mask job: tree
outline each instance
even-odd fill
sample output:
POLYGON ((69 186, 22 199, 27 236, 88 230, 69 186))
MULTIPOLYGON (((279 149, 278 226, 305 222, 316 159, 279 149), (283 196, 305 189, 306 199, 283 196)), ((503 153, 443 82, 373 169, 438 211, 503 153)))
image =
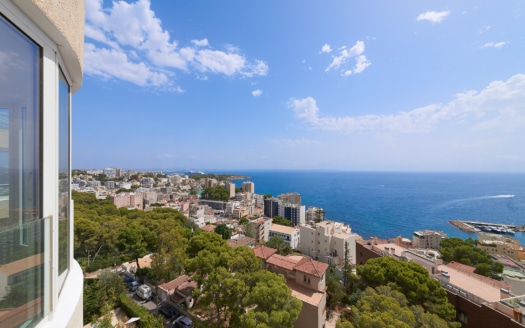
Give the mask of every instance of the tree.
POLYGON ((219 234, 224 240, 228 240, 231 238, 233 229, 229 228, 226 224, 220 224, 214 229, 215 233, 219 234))
POLYGON ((277 249, 278 254, 284 256, 288 255, 292 253, 292 250, 289 244, 285 243, 280 237, 276 236, 272 236, 265 245, 266 246, 272 248, 277 249))
POLYGON ((283 216, 274 216, 272 219, 274 224, 278 224, 286 226, 292 226, 292 225, 291 221, 287 219, 282 217, 283 216))
POLYGON ((393 289, 397 290, 405 295, 410 305, 421 305, 427 312, 434 313, 446 321, 451 321, 455 319, 456 313, 453 306, 448 301, 446 292, 436 280, 431 279, 426 269, 419 265, 414 263, 404 262, 388 257, 382 257, 369 260, 363 265, 358 267, 358 274, 360 278, 360 285, 363 287, 369 286, 370 287, 389 286, 393 289))
POLYGON ((139 258, 141 258, 153 250, 153 245, 155 245, 157 235, 144 226, 132 223, 123 227, 118 234, 117 246, 120 252, 127 254, 136 261, 138 276, 141 277, 141 270, 139 262, 139 258))
POLYGON ((215 186, 217 187, 211 187, 204 189, 204 190, 201 195, 201 198, 205 199, 223 201, 227 201, 230 199, 230 195, 228 190, 224 187, 220 186, 215 186))
POLYGON ((446 262, 454 261, 471 266, 475 267, 475 273, 492 278, 497 280, 501 280, 501 274, 503 271, 503 264, 494 261, 488 253, 476 247, 476 241, 470 238, 466 240, 458 238, 447 238, 442 240, 440 247, 441 258, 446 262))

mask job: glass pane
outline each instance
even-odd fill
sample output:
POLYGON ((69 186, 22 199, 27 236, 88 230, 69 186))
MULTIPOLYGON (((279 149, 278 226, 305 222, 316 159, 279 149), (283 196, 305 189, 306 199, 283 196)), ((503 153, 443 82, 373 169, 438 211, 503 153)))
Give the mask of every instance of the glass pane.
POLYGON ((41 157, 40 116, 40 82, 41 49, 0 15, 0 323, 6 323, 10 327, 34 327, 44 314, 44 249, 45 237, 44 228, 41 224, 41 186, 40 169, 41 157))
POLYGON ((69 128, 70 120, 69 91, 69 87, 63 74, 60 71, 59 92, 59 216, 59 245, 59 275, 68 269, 69 249, 69 225, 70 181, 70 164, 69 160, 70 156, 69 152, 70 146, 69 137, 70 133, 69 128))

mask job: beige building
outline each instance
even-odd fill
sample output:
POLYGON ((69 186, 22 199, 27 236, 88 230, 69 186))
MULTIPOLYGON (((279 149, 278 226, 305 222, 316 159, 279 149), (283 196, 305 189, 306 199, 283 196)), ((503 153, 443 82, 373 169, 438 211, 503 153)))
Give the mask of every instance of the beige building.
POLYGON ((441 241, 448 236, 442 232, 429 230, 424 230, 422 231, 418 231, 414 232, 413 237, 412 244, 414 248, 422 248, 439 249, 441 241))
POLYGON ((286 194, 282 194, 277 197, 280 200, 284 203, 288 203, 297 205, 301 205, 301 195, 298 193, 284 193, 286 194))
POLYGON ((250 221, 254 233, 254 237, 257 243, 267 242, 269 239, 269 232, 272 225, 273 220, 274 219, 265 217, 261 217, 250 221))
POLYGON ((238 206, 240 207, 235 207, 232 212, 232 218, 236 219, 240 219, 249 215, 250 213, 250 212, 249 208, 242 206, 238 206))
POLYGON ((349 261, 352 265, 356 265, 356 238, 360 237, 356 234, 352 233, 351 228, 342 223, 330 221, 324 221, 314 224, 305 224, 300 226, 300 251, 304 254, 318 259, 326 263, 340 265, 344 264, 345 256, 345 246, 347 244, 349 261))
POLYGON ((272 225, 269 231, 269 238, 276 236, 283 240, 287 244, 293 249, 297 249, 299 247, 300 239, 300 229, 295 227, 283 226, 285 225, 272 224, 272 225))
POLYGON ((246 181, 242 183, 242 191, 247 193, 251 193, 251 194, 255 193, 254 184, 255 183, 248 181, 246 181))
POLYGON ((124 208, 132 208, 142 210, 143 208, 143 198, 142 194, 134 193, 120 193, 118 194, 113 196, 112 198, 113 204, 118 208, 126 207, 124 208))
POLYGON ((521 247, 519 243, 516 239, 510 238, 503 235, 494 234, 490 233, 484 233, 480 232, 478 235, 478 239, 477 248, 481 249, 490 255, 498 255, 507 256, 515 260, 520 260, 519 256, 521 252, 521 247))
POLYGON ((234 183, 229 181, 225 181, 224 183, 224 187, 228 190, 229 194, 229 198, 231 199, 231 198, 235 197, 235 185, 234 183))
POLYGON ((295 255, 283 256, 276 254, 274 249, 263 246, 257 246, 254 250, 255 255, 263 260, 266 269, 275 273, 281 274, 286 278, 288 287, 292 290, 292 295, 303 302, 303 306, 298 318, 293 325, 298 328, 320 328, 324 327, 326 319, 326 294, 325 290, 326 284, 326 271, 328 264, 317 261, 305 256, 299 255, 295 255))

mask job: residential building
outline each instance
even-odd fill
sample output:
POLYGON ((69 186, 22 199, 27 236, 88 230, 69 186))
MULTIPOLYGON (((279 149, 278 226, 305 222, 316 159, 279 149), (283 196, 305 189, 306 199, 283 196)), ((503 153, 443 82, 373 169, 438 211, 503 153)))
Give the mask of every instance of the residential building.
POLYGON ((488 253, 488 254, 492 256, 497 255, 507 256, 515 260, 520 260, 525 259, 523 255, 523 250, 519 242, 515 239, 502 235, 490 233, 486 233, 480 232, 478 235, 478 239, 477 248, 481 249, 488 253))
POLYGON ((118 208, 124 207, 130 209, 137 209, 142 210, 143 208, 143 195, 141 194, 135 193, 131 192, 133 193, 120 193, 113 196, 111 198, 115 206, 118 208))
POLYGON ((269 232, 272 225, 273 218, 263 217, 262 217, 250 221, 254 234, 254 237, 257 243, 267 242, 269 239, 269 232))
POLYGON ((103 170, 103 174, 105 174, 107 178, 115 178, 117 176, 116 169, 112 168, 107 168, 103 170))
POLYGON ((240 219, 249 215, 250 214, 249 209, 249 208, 241 206, 239 207, 235 207, 233 210, 232 214, 232 218, 236 219, 240 219))
POLYGON ((155 184, 155 179, 151 177, 143 177, 140 182, 142 187, 145 188, 153 188, 155 184))
POLYGON ((85 6, 84 1, 77 0, 63 1, 42 0, 36 1, 24 1, 2 0, 0 4, 0 55, 1 59, 0 98, 0 299, 2 303, 0 314, 0 327, 83 327, 83 272, 73 257, 73 205, 71 198, 71 95, 79 89, 82 83, 85 6))
POLYGON ((269 238, 276 236, 283 240, 287 244, 293 249, 297 249, 299 247, 300 239, 300 229, 295 227, 291 227, 277 224, 272 224, 269 231, 269 238))
POLYGON ((242 236, 235 236, 237 237, 232 236, 232 238, 226 241, 229 247, 233 248, 237 247, 242 246, 253 248, 255 247, 255 239, 250 237, 242 236))
POLYGON ((235 183, 234 183, 230 181, 225 181, 224 183, 224 187, 228 190, 229 194, 229 198, 231 198, 235 197, 235 183))
POLYGON ((273 218, 274 216, 278 216, 279 214, 279 203, 280 201, 276 198, 267 198, 265 199, 264 200, 264 215, 267 217, 273 218))
POLYGON ((315 207, 310 205, 306 211, 306 222, 309 223, 314 222, 318 222, 324 220, 324 216, 325 212, 324 212, 323 208, 315 207))
POLYGON ((303 254, 313 257, 330 264, 340 265, 344 264, 346 252, 349 263, 356 265, 356 240, 360 237, 351 231, 350 227, 342 223, 330 221, 324 221, 314 224, 304 224, 300 226, 300 249, 303 254))
POLYGON ((255 193, 254 184, 255 183, 248 181, 246 181, 242 183, 242 191, 248 193, 255 193))
POLYGON ((263 267, 272 272, 283 275, 286 279, 288 287, 292 290, 292 296, 302 301, 303 305, 298 318, 293 325, 298 328, 321 328, 325 326, 326 316, 326 271, 328 264, 316 261, 308 257, 300 255, 295 255, 283 256, 276 254, 276 250, 265 246, 259 245, 254 248, 254 254, 263 261, 263 267))
POLYGON ((105 183, 105 187, 108 189, 115 189, 115 185, 116 185, 115 181, 106 181, 105 183))
POLYGON ((427 230, 418 231, 414 232, 413 237, 412 244, 414 248, 420 248, 439 249, 441 241, 448 237, 445 233, 437 231, 427 230))
POLYGON ((287 203, 299 205, 301 204, 301 195, 298 193, 286 193, 279 195, 277 198, 283 202, 283 203, 287 203))
POLYGON ((193 290, 197 287, 197 282, 192 280, 188 275, 183 275, 169 282, 162 284, 158 286, 158 296, 160 301, 170 301, 178 305, 184 304, 187 308, 192 308, 194 303, 192 295, 193 290))
POLYGON ((278 208, 278 215, 290 221, 293 226, 298 226, 305 223, 305 206, 303 205, 287 203, 280 202, 278 208))

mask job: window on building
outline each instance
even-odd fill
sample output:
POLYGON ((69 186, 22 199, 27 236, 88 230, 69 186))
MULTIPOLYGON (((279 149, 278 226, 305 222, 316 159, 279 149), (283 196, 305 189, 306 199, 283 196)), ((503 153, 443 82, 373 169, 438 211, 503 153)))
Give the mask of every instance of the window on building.
POLYGON ((59 239, 58 243, 59 249, 59 275, 63 274, 69 266, 69 253, 70 247, 69 243, 70 217, 70 176, 69 178, 70 167, 70 89, 64 74, 60 70, 59 88, 58 86, 59 96, 59 137, 59 173, 58 177, 59 179, 59 212, 58 216, 59 224, 59 239))
POLYGON ((5 273, 9 272, 6 283, 0 290, 4 320, 17 319, 16 326, 33 327, 44 314, 44 304, 42 297, 47 286, 44 282, 44 253, 46 237, 44 230, 46 220, 42 220, 42 204, 41 200, 42 188, 41 167, 42 157, 41 118, 41 90, 42 49, 0 14, 0 265, 5 273))

